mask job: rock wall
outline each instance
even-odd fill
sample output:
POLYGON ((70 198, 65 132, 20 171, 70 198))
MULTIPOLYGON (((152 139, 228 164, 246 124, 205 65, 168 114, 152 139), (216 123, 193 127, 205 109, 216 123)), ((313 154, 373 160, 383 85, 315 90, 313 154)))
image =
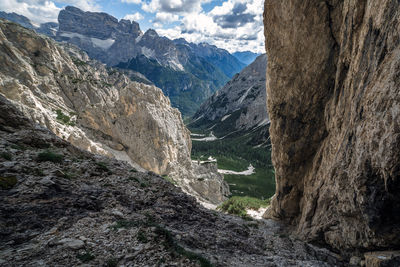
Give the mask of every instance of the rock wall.
POLYGON ((223 181, 223 177, 217 173, 210 173, 206 180, 203 176, 201 182, 220 185, 212 194, 194 189, 190 184, 199 182, 190 158, 191 144, 189 132, 184 125, 179 111, 171 107, 168 99, 159 88, 134 82, 124 75, 112 69, 107 69, 103 64, 89 59, 86 54, 71 45, 61 46, 52 40, 38 35, 13 23, 0 20, 0 92, 14 103, 33 121, 45 126, 60 137, 79 147, 95 153, 111 156, 128 161, 139 169, 143 168, 161 175, 168 175, 187 191, 202 199, 216 203, 223 201, 227 185, 223 181))
POLYGON ((266 47, 269 58, 267 77, 268 108, 271 121, 270 135, 273 146, 273 160, 276 170, 277 190, 272 206, 265 216, 279 218, 296 225, 298 235, 304 239, 324 242, 339 250, 365 250, 400 246, 400 42, 400 2, 389 0, 360 0, 346 1, 290 0, 286 1, 266 0, 264 14, 266 47))

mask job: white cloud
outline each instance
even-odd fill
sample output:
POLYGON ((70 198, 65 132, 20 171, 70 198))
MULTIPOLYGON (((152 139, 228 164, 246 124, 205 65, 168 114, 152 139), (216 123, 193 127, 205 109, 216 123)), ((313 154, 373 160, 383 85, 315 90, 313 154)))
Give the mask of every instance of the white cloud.
POLYGON ((65 4, 74 6, 81 9, 85 11, 101 11, 101 6, 99 6, 96 2, 96 0, 62 0, 62 3, 66 3, 65 4))
MULTIPOLYGON (((53 22, 57 21, 58 14, 61 9, 55 5, 54 1, 36 0, 26 0, 22 1, 18 0, 8 0, 4 1, 0 1, 0 10, 7 12, 14 12, 18 14, 23 15, 29 18, 32 22, 36 23, 53 22)), ((64 0, 63 3, 75 6, 86 11, 97 11, 101 8, 96 4, 95 0, 64 0)))
POLYGON ((158 12, 157 14, 156 12, 155 20, 154 18, 153 23, 157 23, 157 22, 162 24, 163 23, 168 23, 176 21, 178 21, 180 16, 169 13, 163 12, 158 12))
POLYGON ((144 2, 142 4, 142 9, 147 12, 153 13, 158 12, 165 12, 175 14, 185 14, 195 12, 199 12, 202 10, 201 5, 205 3, 212 1, 210 0, 152 0, 148 3, 144 2))
POLYGON ((173 39, 182 37, 191 42, 197 43, 202 42, 207 42, 222 48, 226 49, 231 52, 248 50, 261 53, 265 53, 262 16, 263 8, 263 0, 228 0, 220 6, 216 6, 208 13, 201 11, 184 14, 182 20, 182 24, 169 29, 164 25, 154 25, 159 33, 173 39))
POLYGON ((35 23, 40 23, 52 21, 57 21, 58 14, 61 9, 57 8, 54 3, 55 2, 49 1, 33 1, 35 0, 21 2, 17 0, 9 0, 5 1, 0 1, 0 10, 7 12, 14 12, 18 14, 23 15, 27 17, 35 23))
POLYGON ((141 2, 141 0, 121 0, 122 3, 135 4, 140 4, 141 2))
POLYGON ((123 19, 134 21, 137 21, 135 22, 142 20, 144 18, 143 15, 138 12, 137 12, 133 14, 129 14, 125 15, 123 19))

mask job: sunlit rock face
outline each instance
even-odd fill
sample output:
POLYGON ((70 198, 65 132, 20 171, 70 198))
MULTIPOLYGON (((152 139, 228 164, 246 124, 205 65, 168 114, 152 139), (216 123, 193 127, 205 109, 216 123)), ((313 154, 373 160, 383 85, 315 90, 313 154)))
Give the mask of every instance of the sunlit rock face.
POLYGON ((294 0, 284 1, 266 0, 264 17, 267 53, 269 57, 267 79, 268 109, 271 121, 270 135, 273 146, 273 160, 276 170, 277 189, 275 198, 267 216, 280 218, 297 226, 297 232, 304 239, 324 242, 340 250, 385 248, 400 245, 400 127, 400 3, 396 1, 340 1, 294 0))
POLYGON ((95 153, 110 156, 128 161, 139 169, 146 169, 161 175, 168 175, 188 192, 203 200, 218 203, 225 199, 227 185, 223 181, 223 177, 216 172, 202 178, 201 182, 213 184, 213 190, 194 190, 191 184, 198 183, 196 173, 197 167, 193 166, 190 158, 191 146, 190 134, 183 124, 180 112, 171 107, 169 100, 158 87, 133 82, 126 76, 96 61, 90 60, 87 55, 71 45, 61 45, 48 38, 38 35, 33 31, 25 29, 15 24, 0 19, 0 92, 9 99, 32 120, 45 126, 60 137, 79 147, 95 153))

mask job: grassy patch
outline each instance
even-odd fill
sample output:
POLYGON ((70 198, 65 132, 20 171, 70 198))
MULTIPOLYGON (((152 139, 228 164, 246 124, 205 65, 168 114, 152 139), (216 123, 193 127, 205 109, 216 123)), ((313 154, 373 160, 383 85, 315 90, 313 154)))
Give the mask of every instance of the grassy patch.
POLYGON ((143 230, 139 230, 137 237, 138 240, 143 243, 147 243, 148 241, 147 237, 144 231, 143 230))
POLYGON ((60 154, 57 154, 49 150, 46 150, 46 151, 39 153, 37 159, 39 162, 43 162, 47 161, 55 163, 61 163, 63 160, 64 156, 60 154))
POLYGON ((74 64, 79 67, 79 66, 83 66, 87 65, 87 63, 75 57, 73 57, 71 58, 74 64))
POLYGON ((166 175, 161 176, 167 181, 171 183, 172 184, 177 185, 177 182, 175 181, 171 178, 166 175))
POLYGON ((127 178, 129 179, 127 180, 134 181, 140 183, 140 180, 136 177, 131 176, 127 178))
POLYGON ((16 185, 17 183, 17 178, 15 176, 7 177, 1 177, 0 175, 0 188, 6 190, 10 189, 16 185))
POLYGON ((111 173, 111 171, 108 166, 107 163, 103 162, 96 162, 97 169, 101 170, 102 171, 111 173))
POLYGON ((9 161, 12 160, 12 154, 8 152, 2 152, 1 154, 0 152, 0 157, 2 157, 4 159, 9 161))
POLYGON ((86 263, 90 262, 91 260, 95 259, 95 256, 88 251, 84 252, 86 253, 78 254, 77 257, 81 262, 86 263))
POLYGON ((10 148, 11 147, 13 149, 21 150, 25 150, 26 149, 25 146, 17 144, 11 144, 10 148))
POLYGON ((118 260, 115 258, 111 258, 107 260, 105 266, 108 267, 117 267, 118 265, 118 260))
POLYGON ((199 262, 201 267, 209 267, 213 266, 208 260, 200 255, 190 251, 185 250, 185 249, 178 244, 176 242, 173 238, 173 235, 166 229, 160 226, 156 226, 156 234, 157 234, 165 239, 164 244, 165 247, 174 253, 185 257, 191 260, 194 260, 199 262))
POLYGON ((121 228, 129 228, 136 227, 140 225, 140 222, 131 221, 125 220, 120 220, 110 227, 110 228, 114 230, 117 230, 121 228))
POLYGON ((56 118, 58 122, 59 122, 65 125, 71 126, 75 126, 75 122, 73 121, 71 121, 71 117, 67 115, 66 115, 59 109, 58 109, 54 112, 56 112, 57 116, 56 118))
POLYGON ((230 214, 237 215, 242 217, 246 217, 248 216, 246 212, 247 209, 250 209, 257 210, 263 207, 267 207, 269 204, 269 199, 265 200, 261 200, 256 198, 250 197, 244 197, 234 196, 227 200, 219 206, 218 207, 219 210, 226 212, 230 214))
POLYGON ((64 178, 68 179, 69 180, 75 179, 77 176, 78 175, 72 172, 65 171, 64 174, 64 178))

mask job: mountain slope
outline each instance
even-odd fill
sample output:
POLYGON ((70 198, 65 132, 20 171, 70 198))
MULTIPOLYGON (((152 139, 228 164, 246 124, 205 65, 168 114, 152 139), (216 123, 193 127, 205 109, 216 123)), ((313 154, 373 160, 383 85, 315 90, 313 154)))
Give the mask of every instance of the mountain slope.
POLYGON ((107 69, 103 64, 89 59, 85 53, 68 44, 60 45, 53 41, 15 24, 0 19, 0 92, 8 98, 32 120, 45 126, 62 138, 79 147, 95 153, 111 156, 128 161, 135 165, 162 175, 168 175, 187 191, 201 198, 214 203, 222 201, 227 193, 221 176, 207 167, 192 164, 190 157, 191 143, 189 132, 184 126, 179 111, 171 107, 169 99, 156 87, 134 82, 114 69, 107 69))
POLYGON ((232 195, 244 197, 255 197, 261 199, 267 199, 273 196, 275 189, 274 174, 271 161, 269 135, 269 120, 266 108, 266 72, 267 58, 265 54, 260 56, 204 103, 187 125, 191 132, 195 133, 192 137, 192 158, 204 160, 211 156, 217 160, 218 168, 238 172, 244 172, 251 165, 256 171, 245 175, 224 173, 224 180, 228 182, 232 195))
POLYGON ((168 38, 159 36, 154 30, 150 29, 143 34, 137 23, 124 20, 119 21, 106 13, 84 12, 74 7, 67 7, 59 13, 59 29, 55 40, 70 42, 78 46, 88 53, 90 57, 97 59, 111 66, 117 65, 121 68, 130 69, 141 73, 163 90, 165 94, 171 98, 172 105, 178 108, 185 116, 192 115, 199 105, 203 101, 228 81, 231 76, 243 68, 243 64, 225 50, 209 45, 185 45, 177 44, 168 38))
POLYGON ((240 61, 246 64, 247 65, 251 64, 260 54, 255 53, 248 51, 243 51, 241 52, 234 52, 232 55, 238 59, 240 61))
POLYGON ((46 129, 34 124, 16 109, 13 104, 0 95, 0 266, 158 266, 166 264, 176 266, 262 266, 269 264, 284 266, 338 266, 339 260, 333 253, 288 237, 284 227, 273 221, 245 221, 239 218, 207 210, 201 207, 195 200, 161 177, 151 173, 132 172, 132 167, 125 163, 83 151, 60 139, 46 129))
POLYGON ((0 18, 2 18, 19 24, 24 27, 29 29, 33 29, 36 28, 27 17, 14 13, 9 13, 1 11, 0 12, 0 18))
POLYGON ((218 136, 221 137, 233 132, 242 131, 248 131, 255 128, 265 128, 269 121, 266 106, 266 97, 265 78, 266 74, 267 56, 265 54, 260 56, 251 64, 243 70, 205 102, 201 106, 194 116, 189 126, 193 128, 200 128, 204 129, 212 127, 212 131, 218 136))

